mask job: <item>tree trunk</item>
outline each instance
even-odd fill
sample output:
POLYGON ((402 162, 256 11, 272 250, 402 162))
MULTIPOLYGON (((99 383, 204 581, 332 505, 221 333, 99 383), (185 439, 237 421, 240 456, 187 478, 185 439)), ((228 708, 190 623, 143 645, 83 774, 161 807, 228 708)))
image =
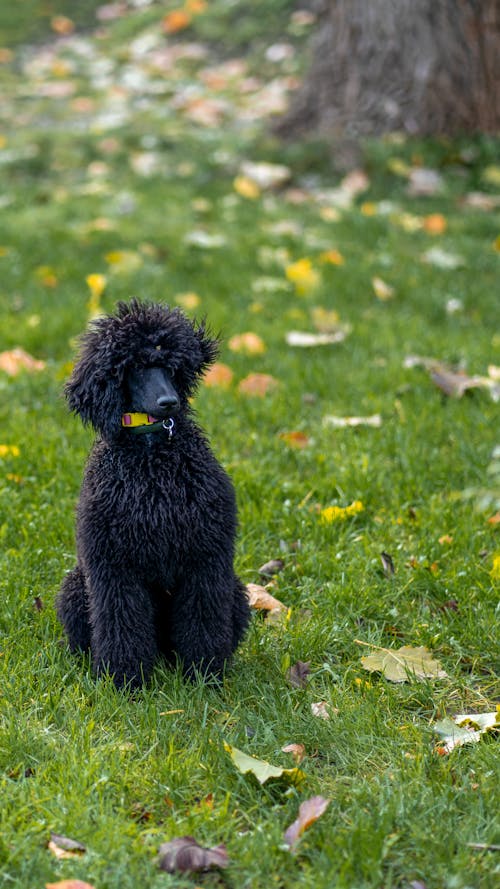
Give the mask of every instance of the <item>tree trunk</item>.
POLYGON ((500 132, 500 0, 321 0, 318 28, 313 42, 311 67, 288 112, 278 123, 276 129, 280 135, 293 136, 314 133, 326 138, 336 147, 354 145, 363 137, 391 131, 401 131, 411 134, 451 134, 467 131, 500 132))

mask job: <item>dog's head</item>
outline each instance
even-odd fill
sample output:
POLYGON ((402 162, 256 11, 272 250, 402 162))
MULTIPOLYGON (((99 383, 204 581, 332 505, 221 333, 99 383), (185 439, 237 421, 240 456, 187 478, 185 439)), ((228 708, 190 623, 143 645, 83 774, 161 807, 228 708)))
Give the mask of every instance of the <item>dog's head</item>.
POLYGON ((65 393, 71 410, 79 414, 84 423, 89 423, 107 440, 121 432, 121 418, 126 410, 142 410, 153 413, 149 404, 131 404, 131 398, 138 398, 141 377, 146 381, 150 398, 153 387, 162 379, 169 382, 175 395, 168 393, 172 399, 177 398, 176 408, 186 408, 203 372, 216 359, 218 352, 218 341, 211 336, 204 323, 192 323, 180 309, 134 300, 128 303, 120 302, 115 313, 95 319, 81 338, 81 350, 72 374, 65 388, 65 393), (159 373, 147 374, 150 369, 157 369, 159 373))

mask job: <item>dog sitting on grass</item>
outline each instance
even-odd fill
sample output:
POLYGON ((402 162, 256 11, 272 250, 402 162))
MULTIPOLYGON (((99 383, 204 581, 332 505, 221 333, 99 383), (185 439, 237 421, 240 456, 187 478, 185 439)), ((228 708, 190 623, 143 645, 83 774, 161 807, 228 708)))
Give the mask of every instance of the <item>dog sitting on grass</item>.
POLYGON ((158 657, 180 657, 186 676, 219 677, 245 632, 249 619, 249 607, 244 585, 235 574, 233 564, 237 517, 232 483, 214 457, 201 430, 194 421, 188 401, 204 371, 216 358, 218 345, 203 326, 193 325, 180 310, 134 300, 118 304, 116 314, 97 318, 83 336, 80 356, 65 390, 69 407, 100 434, 87 463, 77 511, 77 566, 66 575, 57 599, 57 612, 73 651, 90 649, 94 670, 111 674, 117 686, 136 686, 147 680, 158 657))

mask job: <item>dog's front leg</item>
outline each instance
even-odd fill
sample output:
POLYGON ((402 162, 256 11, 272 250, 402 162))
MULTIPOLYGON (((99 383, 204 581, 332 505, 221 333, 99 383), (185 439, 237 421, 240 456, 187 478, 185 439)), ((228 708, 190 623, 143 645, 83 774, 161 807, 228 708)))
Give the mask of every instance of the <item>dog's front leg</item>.
POLYGON ((147 591, 140 582, 124 572, 105 572, 101 570, 93 576, 91 572, 89 578, 89 595, 91 634, 91 647, 93 667, 97 673, 109 672, 118 688, 128 684, 136 688, 149 678, 157 654, 152 603, 147 591))
POLYGON ((184 674, 189 678, 195 678, 198 673, 208 678, 219 678, 235 647, 233 632, 233 597, 232 572, 219 574, 207 566, 202 577, 194 573, 189 576, 178 590, 172 610, 170 634, 173 648, 182 660, 184 674))

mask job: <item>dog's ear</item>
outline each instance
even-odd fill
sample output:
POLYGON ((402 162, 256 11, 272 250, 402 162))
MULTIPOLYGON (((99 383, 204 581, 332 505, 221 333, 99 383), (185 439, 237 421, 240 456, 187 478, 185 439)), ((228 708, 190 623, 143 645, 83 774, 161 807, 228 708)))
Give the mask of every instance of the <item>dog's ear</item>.
POLYGON ((119 366, 110 367, 110 363, 103 351, 100 334, 96 329, 92 329, 81 338, 81 351, 64 391, 70 410, 79 415, 84 424, 89 424, 105 438, 109 438, 121 428, 121 418, 124 409, 121 391, 121 372, 119 366))
POLYGON ((215 362, 219 354, 219 340, 208 327, 204 318, 200 324, 194 327, 194 332, 200 347, 201 361, 198 373, 203 373, 205 369, 215 362))

